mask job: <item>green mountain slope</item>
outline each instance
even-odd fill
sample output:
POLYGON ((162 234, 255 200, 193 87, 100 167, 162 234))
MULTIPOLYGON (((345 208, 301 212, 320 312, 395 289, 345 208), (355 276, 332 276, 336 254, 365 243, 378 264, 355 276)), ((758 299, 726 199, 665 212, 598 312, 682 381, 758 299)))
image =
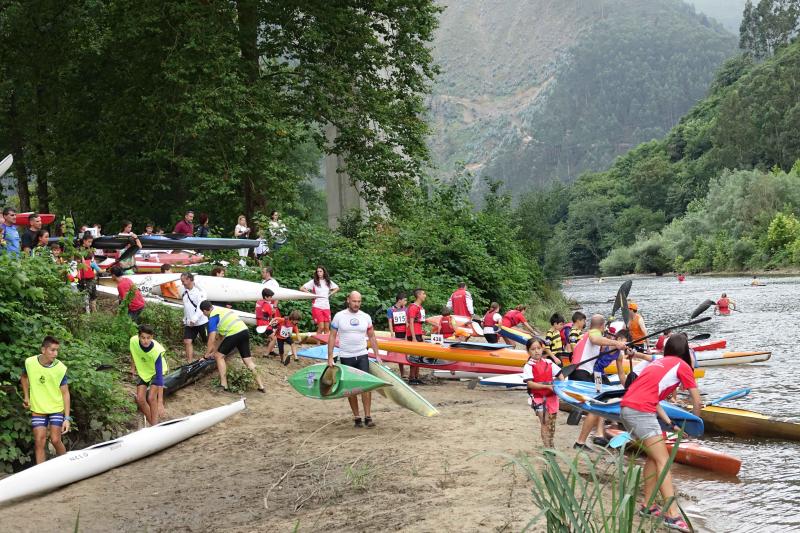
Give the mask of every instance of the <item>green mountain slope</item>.
POLYGON ((734 33, 738 33, 746 0, 685 0, 690 4, 694 6, 697 12, 702 13, 715 19, 721 23, 729 30, 734 33))
POLYGON ((642 141, 663 135, 705 92, 714 70, 735 51, 736 37, 678 0, 565 0, 561 2, 511 0, 479 9, 477 0, 468 0, 449 6, 444 13, 434 52, 443 69, 430 103, 434 134, 431 143, 440 172, 449 172, 457 161, 465 162, 469 171, 502 179, 516 192, 557 179, 569 181, 585 170, 607 169, 614 157, 642 141))

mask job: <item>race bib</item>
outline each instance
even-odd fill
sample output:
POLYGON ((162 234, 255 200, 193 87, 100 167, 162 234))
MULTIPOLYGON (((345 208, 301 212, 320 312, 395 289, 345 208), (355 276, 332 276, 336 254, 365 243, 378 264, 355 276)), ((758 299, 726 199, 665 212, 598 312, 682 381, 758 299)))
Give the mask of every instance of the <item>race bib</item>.
POLYGON ((444 344, 444 336, 441 334, 432 334, 431 337, 431 342, 437 344, 444 344))
POLYGON ((393 320, 393 324, 398 325, 402 325, 407 323, 406 311, 395 311, 392 315, 393 320))
POLYGON ((280 328, 279 335, 282 337, 287 338, 291 337, 293 330, 294 329, 290 326, 283 326, 280 328))
POLYGON ((420 313, 419 315, 420 319, 419 321, 420 323, 425 322, 426 318, 425 310, 424 309, 420 309, 420 313))

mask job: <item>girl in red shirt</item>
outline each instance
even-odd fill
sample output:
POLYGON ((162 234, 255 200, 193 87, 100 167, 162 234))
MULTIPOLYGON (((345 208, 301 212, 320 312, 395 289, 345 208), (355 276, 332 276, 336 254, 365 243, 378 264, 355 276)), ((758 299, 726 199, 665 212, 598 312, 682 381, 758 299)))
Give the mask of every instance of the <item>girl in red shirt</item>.
MULTIPOLYGON (((553 449, 556 418, 559 408, 559 401, 554 391, 552 383, 561 369, 550 360, 544 357, 545 348, 541 341, 534 337, 527 341, 526 348, 529 358, 523 369, 523 380, 527 385, 529 397, 528 402, 538 418, 540 422, 542 442, 545 448, 553 449)), ((564 379, 560 375, 557 379, 564 379)))

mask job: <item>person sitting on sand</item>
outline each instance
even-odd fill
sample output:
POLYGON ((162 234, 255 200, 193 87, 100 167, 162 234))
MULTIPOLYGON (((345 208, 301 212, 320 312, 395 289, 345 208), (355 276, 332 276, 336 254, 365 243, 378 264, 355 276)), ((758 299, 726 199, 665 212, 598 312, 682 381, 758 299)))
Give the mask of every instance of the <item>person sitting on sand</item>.
POLYGON ((164 385, 164 376, 168 370, 165 354, 165 349, 161 344, 154 340, 154 330, 151 325, 143 324, 138 327, 138 334, 130 338, 129 349, 131 356, 131 375, 137 379, 136 390, 136 401, 139 411, 144 415, 147 422, 150 426, 156 425, 164 413, 163 393, 164 385))
POLYGON ((544 356, 545 352, 544 344, 534 336, 526 342, 526 348, 529 358, 523 369, 523 380, 527 385, 529 397, 528 402, 539 420, 542 441, 544 448, 554 449, 554 436, 559 403, 558 397, 555 393, 552 383, 555 379, 564 380, 559 374, 562 369, 544 356))
MULTIPOLYGON (((339 346, 338 359, 341 364, 369 373, 369 365, 367 339, 378 362, 382 364, 371 317, 366 313, 360 310, 362 299, 361 293, 353 291, 347 295, 347 308, 335 314, 330 324, 330 333, 328 338, 327 361, 329 367, 334 365, 334 350, 338 338, 339 346)), ((371 428, 376 426, 371 417, 371 392, 366 392, 357 396, 349 396, 348 400, 354 419, 354 427, 358 428, 363 427, 371 428), (358 396, 362 398, 365 417, 363 423, 359 413, 358 396)))
POLYGON ((626 391, 621 402, 621 418, 631 436, 642 441, 647 457, 643 472, 644 486, 643 502, 650 502, 655 490, 659 490, 664 500, 670 503, 668 509, 661 509, 655 504, 649 508, 642 507, 639 513, 651 516, 661 516, 669 528, 689 532, 688 526, 681 517, 675 498, 675 493, 670 472, 667 470, 659 488, 657 484, 658 480, 666 468, 671 454, 667 449, 659 422, 659 418, 669 427, 679 430, 658 403, 667 398, 681 385, 688 390, 692 399, 694 415, 699 417, 702 405, 700 396, 694 376, 693 363, 687 338, 684 334, 671 335, 665 345, 664 357, 653 362, 644 369, 641 374, 626 391))

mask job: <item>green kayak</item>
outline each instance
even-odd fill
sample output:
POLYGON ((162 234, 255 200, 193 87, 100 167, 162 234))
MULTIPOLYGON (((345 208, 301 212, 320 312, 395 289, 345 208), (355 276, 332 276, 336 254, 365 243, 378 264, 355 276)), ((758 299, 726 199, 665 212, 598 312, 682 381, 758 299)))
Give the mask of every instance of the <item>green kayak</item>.
POLYGON ((383 387, 391 386, 391 384, 370 374, 348 366, 337 364, 333 367, 329 367, 325 362, 306 367, 293 374, 288 380, 289 384, 298 392, 304 396, 317 399, 337 399, 360 394, 383 387))

